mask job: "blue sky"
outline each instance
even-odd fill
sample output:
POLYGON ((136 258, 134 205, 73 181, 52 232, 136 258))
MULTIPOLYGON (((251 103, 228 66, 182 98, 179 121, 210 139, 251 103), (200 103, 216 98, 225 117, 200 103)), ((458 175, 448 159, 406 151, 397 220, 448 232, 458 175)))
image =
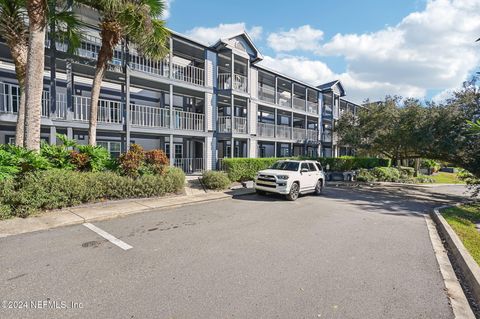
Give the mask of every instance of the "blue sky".
POLYGON ((367 98, 378 99, 387 94, 440 99, 446 96, 450 90, 459 86, 478 66, 480 53, 474 41, 480 34, 480 0, 336 0, 313 1, 299 0, 293 2, 271 1, 221 1, 169 0, 168 26, 174 30, 211 43, 214 38, 227 36, 243 29, 247 30, 264 56, 263 65, 316 84, 337 78, 342 80, 351 99, 359 102, 367 98))

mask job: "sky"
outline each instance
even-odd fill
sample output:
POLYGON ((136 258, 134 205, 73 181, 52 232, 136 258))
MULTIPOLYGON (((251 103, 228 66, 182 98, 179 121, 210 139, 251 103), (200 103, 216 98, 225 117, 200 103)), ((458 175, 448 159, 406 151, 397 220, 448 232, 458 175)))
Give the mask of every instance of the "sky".
POLYGON ((480 37, 480 0, 309 0, 284 1, 260 0, 224 1, 216 0, 201 1, 195 0, 167 0, 167 10, 165 14, 168 27, 208 44, 213 44, 216 40, 246 31, 264 57, 260 64, 316 86, 337 79, 341 80, 351 101, 360 103, 367 99, 382 100, 386 94, 440 101, 448 96, 480 68, 480 44, 474 41, 480 37))

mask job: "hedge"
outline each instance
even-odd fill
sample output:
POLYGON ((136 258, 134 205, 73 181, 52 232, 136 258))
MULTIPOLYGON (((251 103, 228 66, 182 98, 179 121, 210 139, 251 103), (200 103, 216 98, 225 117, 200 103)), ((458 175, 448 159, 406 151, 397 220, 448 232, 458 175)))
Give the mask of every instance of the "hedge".
POLYGON ((109 199, 115 199, 138 198, 156 196, 162 196, 168 193, 176 193, 184 189, 185 174, 178 168, 168 168, 164 175, 145 175, 135 179, 110 172, 81 172, 57 169, 27 173, 19 180, 7 179, 0 182, 0 220, 14 216, 25 217, 40 210, 61 208, 86 203, 109 199))
MULTIPOLYGON (((253 179, 258 171, 268 168, 277 161, 286 158, 227 158, 223 160, 225 168, 231 181, 244 181, 253 179)), ((389 167, 391 164, 390 160, 379 158, 367 158, 344 156, 343 157, 331 158, 306 158, 302 157, 301 159, 309 159, 318 160, 325 169, 328 163, 330 171, 344 171, 355 170, 364 168, 369 169, 381 166, 385 167, 389 167)))
POLYGON ((231 184, 231 182, 229 178, 227 173, 218 171, 205 171, 202 175, 202 182, 205 186, 207 189, 220 190, 228 189, 231 184))

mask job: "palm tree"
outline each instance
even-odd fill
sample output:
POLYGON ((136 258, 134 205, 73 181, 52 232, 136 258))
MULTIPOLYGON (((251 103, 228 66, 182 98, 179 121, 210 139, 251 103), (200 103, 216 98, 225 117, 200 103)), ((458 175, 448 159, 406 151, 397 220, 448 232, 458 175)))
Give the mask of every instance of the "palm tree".
POLYGON ((20 90, 20 97, 17 112, 17 120, 15 144, 18 146, 24 146, 24 140, 25 106, 25 80, 27 61, 28 39, 27 12, 26 14, 25 0, 0 0, 0 33, 5 40, 11 54, 15 66, 15 70, 20 90))
MULTIPOLYGON (((25 124, 25 84, 27 64, 28 40, 29 35, 28 30, 26 0, 0 0, 0 33, 5 40, 15 65, 16 75, 20 90, 20 98, 18 103, 16 133, 15 144, 18 146, 24 146, 25 140, 24 136, 25 124)), ((47 17, 49 21, 54 21, 56 26, 57 40, 68 44, 68 52, 73 53, 79 47, 81 38, 79 29, 80 23, 73 13, 66 10, 55 10, 54 12, 49 11, 47 17)))
POLYGON ((127 38, 136 46, 138 51, 144 55, 153 59, 162 59, 168 52, 167 41, 168 43, 169 33, 165 26, 165 21, 160 19, 164 10, 164 0, 80 0, 78 1, 98 11, 100 18, 100 26, 101 46, 98 57, 92 88, 90 109, 89 130, 88 134, 90 145, 96 145, 96 132, 97 124, 98 102, 101 88, 101 84, 107 70, 108 64, 112 59, 115 47, 123 40, 127 38))
POLYGON ((42 102, 43 83, 45 38, 47 17, 48 5, 46 0, 27 0, 27 10, 29 22, 29 27, 28 29, 29 35, 27 57, 27 64, 25 88, 25 103, 26 107, 25 124, 25 147, 30 150, 39 151, 40 147, 41 102, 42 102))
POLYGON ((472 133, 473 134, 478 135, 476 134, 480 134, 480 119, 476 120, 478 121, 467 121, 467 125, 468 124, 470 129, 472 133))

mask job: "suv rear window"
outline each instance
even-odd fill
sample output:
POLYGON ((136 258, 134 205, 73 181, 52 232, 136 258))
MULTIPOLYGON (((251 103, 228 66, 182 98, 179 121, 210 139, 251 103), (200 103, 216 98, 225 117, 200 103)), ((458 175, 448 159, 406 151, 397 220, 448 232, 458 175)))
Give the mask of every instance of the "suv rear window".
POLYGON ((315 165, 317 166, 318 170, 322 171, 322 167, 320 163, 318 162, 316 162, 315 165))
POLYGON ((317 170, 314 163, 308 163, 310 170, 311 171, 317 171, 317 170))

